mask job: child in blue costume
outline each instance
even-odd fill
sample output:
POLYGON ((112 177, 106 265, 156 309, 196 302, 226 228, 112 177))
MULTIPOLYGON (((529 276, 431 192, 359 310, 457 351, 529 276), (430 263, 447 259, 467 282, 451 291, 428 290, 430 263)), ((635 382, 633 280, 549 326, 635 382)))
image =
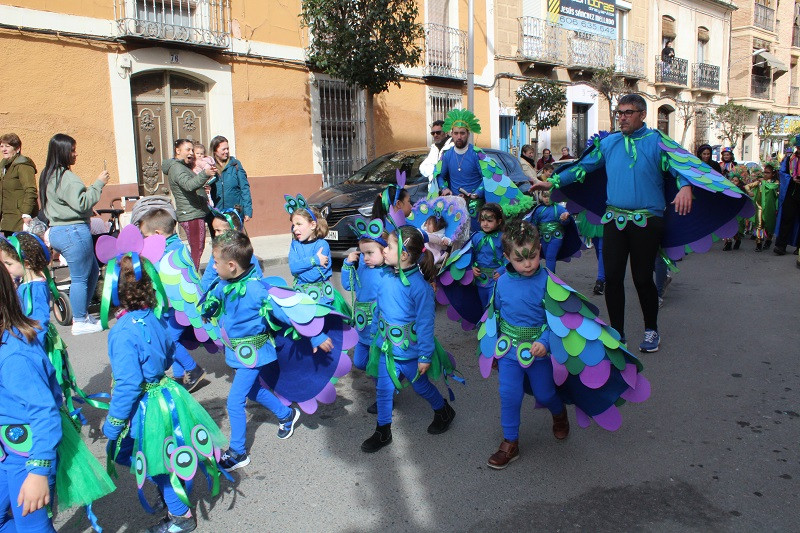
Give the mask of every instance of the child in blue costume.
POLYGON ((424 236, 416 227, 406 225, 390 235, 383 252, 385 263, 396 270, 397 274, 384 276, 378 292, 371 330, 373 338, 367 372, 377 379, 377 426, 373 435, 362 443, 361 450, 367 453, 375 452, 391 442, 392 405, 395 388, 399 389, 401 375, 409 380, 415 392, 428 401, 434 411, 434 419, 427 429, 430 434, 439 434, 447 431, 456 413, 428 378, 434 379, 452 369, 449 357, 434 339, 435 302, 433 290, 430 283, 435 277, 432 254, 424 249, 424 236))
POLYGON ((287 195, 285 209, 290 215, 293 238, 288 255, 290 271, 294 277, 294 289, 309 295, 316 301, 331 305, 345 316, 352 316, 352 312, 342 296, 334 288, 330 281, 332 274, 332 265, 330 255, 330 247, 325 238, 328 232, 327 222, 316 209, 307 205, 301 194, 296 199, 287 195))
MULTIPOLYGON (((227 231, 233 230, 238 231, 243 231, 243 224, 238 211, 235 209, 229 209, 221 211, 212 208, 212 213, 214 217, 211 222, 211 235, 212 239, 227 231)), ((219 279, 216 271, 215 262, 212 253, 201 280, 201 287, 203 291, 208 291, 212 284, 219 279)), ((257 256, 254 254, 250 263, 255 267, 256 276, 262 277, 263 273, 257 256)))
MULTIPOLYGON (((109 412, 101 430, 108 439, 109 471, 114 472, 112 460, 124 466, 130 466, 139 487, 139 498, 146 510, 151 511, 142 491, 146 478, 154 482, 168 510, 167 516, 147 531, 161 533, 177 533, 195 530, 197 522, 191 510, 184 482, 193 479, 199 468, 209 479, 212 495, 218 494, 220 470, 217 461, 221 449, 226 444, 224 436, 204 408, 182 387, 164 374, 170 366, 176 346, 165 320, 159 317, 159 305, 166 300, 156 270, 147 259, 134 252, 112 258, 106 268, 104 298, 118 301, 120 308, 116 323, 109 333, 108 348, 114 383, 109 412)), ((108 313, 107 302, 101 312, 108 313)))
MULTIPOLYGON (((286 406, 268 389, 261 385, 259 374, 267 366, 276 362, 277 357, 272 325, 274 320, 289 324, 288 319, 278 306, 272 306, 269 312, 262 314, 264 309, 268 308, 268 289, 260 280, 251 264, 253 250, 249 238, 241 232, 228 231, 214 239, 212 251, 220 281, 212 286, 203 305, 203 315, 207 318, 215 318, 221 331, 225 346, 225 361, 235 372, 227 402, 227 407, 231 428, 230 448, 223 454, 221 464, 229 472, 246 466, 251 462, 246 447, 246 420, 245 405, 248 398, 259 403, 275 414, 279 421, 278 438, 285 439, 291 437, 296 427, 300 412, 297 408, 286 406)), ((323 333, 312 339, 313 347, 329 352, 333 344, 323 333)))
MULTIPOLYGON (((177 322, 173 307, 178 307, 171 302, 169 308, 165 309, 162 317, 167 325, 167 330, 171 339, 175 344, 175 351, 172 366, 173 375, 174 379, 185 386, 190 392, 196 389, 205 375, 204 369, 199 366, 180 341, 186 327, 177 322)), ((181 267, 188 269, 195 270, 188 251, 176 231, 177 220, 165 209, 154 209, 147 212, 140 218, 139 227, 143 236, 148 237, 155 234, 162 235, 168 240, 164 255, 173 253, 175 257, 185 256, 188 260, 181 267)), ((162 282, 167 283, 163 278, 162 267, 159 261, 155 266, 162 278, 162 282)), ((194 278, 200 277, 194 271, 194 278)))
MULTIPOLYGON (((405 218, 411 214, 413 207, 409 191, 402 186, 393 185, 389 185, 377 196, 373 203, 373 207, 371 215, 373 219, 379 219, 384 223, 384 228, 388 231, 394 231, 399 227, 405 224, 405 218)), ((400 172, 397 179, 404 184, 405 177, 400 172)))
POLYGON ((47 510, 56 476, 57 447, 62 437, 62 431, 59 408, 61 392, 54 371, 37 339, 39 324, 22 314, 14 286, 8 271, 0 266, 0 531, 55 532, 47 510))
POLYGON ((570 214, 563 206, 551 202, 549 191, 543 191, 540 195, 540 202, 525 219, 538 228, 543 255, 545 259, 547 268, 553 272, 556 272, 557 257, 563 241, 563 227, 569 220, 570 214))
POLYGON ((85 423, 85 419, 75 407, 74 400, 107 410, 107 404, 97 398, 107 398, 108 394, 87 395, 78 385, 66 351, 66 347, 57 330, 50 320, 50 309, 51 295, 58 293, 47 270, 50 259, 50 253, 43 241, 35 235, 27 232, 18 232, 7 240, 0 237, 0 257, 14 280, 18 285, 17 290, 23 313, 30 318, 39 322, 41 329, 37 330, 37 339, 44 349, 56 372, 56 378, 63 393, 66 409, 76 421, 85 423))
POLYGON ((503 253, 510 263, 507 272, 498 279, 495 287, 493 305, 500 318, 499 330, 512 339, 512 346, 504 356, 498 360, 499 386, 501 405, 501 422, 504 439, 499 449, 488 461, 488 467, 501 470, 518 457, 518 443, 521 406, 524 395, 523 382, 527 375, 536 401, 549 409, 553 417, 553 434, 558 439, 567 438, 569 431, 569 423, 566 409, 556 390, 551 359, 547 355, 549 351, 549 332, 547 328, 544 301, 548 274, 540 265, 541 249, 538 230, 526 221, 516 221, 507 226, 503 239, 503 253), (523 343, 530 343, 530 354, 536 358, 527 368, 523 367, 517 357, 517 349, 523 343))
MULTIPOLYGON (((383 251, 387 244, 388 235, 384 231, 383 223, 377 218, 368 223, 359 217, 356 221, 355 229, 359 236, 359 251, 351 252, 344 262, 342 273, 342 284, 344 289, 355 293, 353 322, 359 336, 359 341, 354 350, 353 364, 361 370, 365 370, 368 362, 370 347, 372 342, 371 327, 378 291, 386 276, 390 275, 389 267, 385 265, 383 251)), ((377 402, 367 409, 372 414, 377 414, 377 402)))
POLYGON ((488 306, 496 281, 505 270, 506 261, 503 255, 501 243, 504 220, 502 210, 499 204, 489 203, 481 207, 479 214, 479 219, 481 230, 475 233, 471 239, 472 253, 472 267, 474 278, 481 304, 484 309, 488 306))

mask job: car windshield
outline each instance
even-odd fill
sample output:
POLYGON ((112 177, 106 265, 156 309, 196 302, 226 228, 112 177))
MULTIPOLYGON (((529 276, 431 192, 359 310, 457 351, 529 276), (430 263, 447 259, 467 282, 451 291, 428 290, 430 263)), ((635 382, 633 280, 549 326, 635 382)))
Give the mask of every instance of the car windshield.
POLYGON ((396 184, 396 171, 406 172, 407 180, 408 183, 414 182, 419 175, 419 168, 427 154, 417 154, 405 152, 395 152, 380 157, 358 170, 348 179, 344 183, 348 184, 357 183, 365 183, 396 184))

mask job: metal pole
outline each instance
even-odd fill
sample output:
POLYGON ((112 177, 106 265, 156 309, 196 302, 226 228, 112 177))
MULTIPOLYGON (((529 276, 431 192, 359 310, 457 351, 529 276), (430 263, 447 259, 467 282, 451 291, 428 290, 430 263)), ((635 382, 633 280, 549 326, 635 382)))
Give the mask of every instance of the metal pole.
POLYGON ((467 62, 467 106, 469 111, 474 111, 474 0, 468 0, 468 39, 467 62))

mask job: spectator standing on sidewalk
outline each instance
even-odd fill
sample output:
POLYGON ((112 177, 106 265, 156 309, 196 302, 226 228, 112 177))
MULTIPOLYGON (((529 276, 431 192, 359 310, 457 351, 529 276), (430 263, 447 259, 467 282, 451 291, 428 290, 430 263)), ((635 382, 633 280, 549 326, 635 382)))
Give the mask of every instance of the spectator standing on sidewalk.
POLYGON ((211 193, 214 205, 219 210, 236 209, 246 224, 253 216, 252 198, 247 174, 240 161, 231 155, 228 141, 225 137, 217 135, 210 141, 210 151, 215 160, 218 178, 211 186, 211 193))

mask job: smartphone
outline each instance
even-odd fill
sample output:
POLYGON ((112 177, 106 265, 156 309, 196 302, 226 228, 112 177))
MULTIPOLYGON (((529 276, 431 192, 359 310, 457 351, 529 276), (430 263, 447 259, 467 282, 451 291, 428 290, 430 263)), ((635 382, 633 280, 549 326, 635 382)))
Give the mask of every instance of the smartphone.
POLYGON ((205 185, 207 186, 211 186, 212 185, 219 179, 218 176, 214 175, 207 181, 205 185))
POLYGON ((103 165, 104 163, 104 171, 107 171, 107 162, 104 158, 103 165))

